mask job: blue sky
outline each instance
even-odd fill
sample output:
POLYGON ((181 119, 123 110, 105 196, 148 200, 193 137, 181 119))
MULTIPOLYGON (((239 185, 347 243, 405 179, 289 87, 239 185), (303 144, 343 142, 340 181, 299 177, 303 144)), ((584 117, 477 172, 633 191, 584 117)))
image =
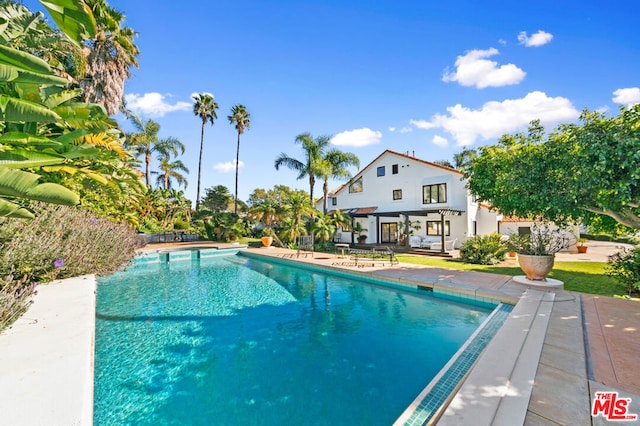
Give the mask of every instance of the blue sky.
MULTIPOLYGON (((233 104, 243 103, 251 114, 251 128, 241 137, 239 198, 245 200, 255 188, 269 189, 278 184, 308 190, 308 180, 296 180, 296 174, 288 169, 274 170, 274 160, 281 152, 303 160, 303 153, 293 140, 302 132, 331 135, 337 148, 357 154, 363 167, 386 149, 413 153, 424 161, 452 160, 453 154, 469 147, 495 143, 502 134, 526 130, 528 122, 539 117, 548 130, 560 123, 576 122, 583 108, 617 114, 619 106, 640 103, 640 43, 636 26, 640 3, 634 0, 539 1, 535 2, 454 0, 446 1, 265 1, 224 2, 200 0, 180 4, 173 1, 136 2, 113 0, 108 2, 126 15, 125 24, 138 32, 139 65, 124 88, 129 107, 145 118, 152 118, 161 125, 160 137, 178 137, 188 148, 182 159, 190 170, 186 195, 195 201, 201 122, 192 112, 192 94, 212 93, 220 107, 215 125, 205 127, 202 188, 225 184, 233 194, 236 131, 226 119, 233 104)), ((36 1, 23 2, 33 10, 44 10, 36 1)))

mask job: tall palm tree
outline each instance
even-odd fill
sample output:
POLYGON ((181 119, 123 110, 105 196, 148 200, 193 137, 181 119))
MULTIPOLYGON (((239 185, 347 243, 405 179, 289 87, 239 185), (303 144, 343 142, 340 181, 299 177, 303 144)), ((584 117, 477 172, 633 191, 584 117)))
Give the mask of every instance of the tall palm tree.
POLYGON ((134 37, 138 34, 129 27, 121 26, 125 19, 124 14, 108 5, 105 0, 85 0, 86 5, 91 9, 96 23, 96 36, 87 42, 84 51, 87 62, 85 74, 79 84, 84 90, 84 97, 86 102, 102 104, 109 115, 117 114, 122 103, 125 81, 131 76, 130 67, 134 66, 138 68, 137 57, 140 52, 138 48, 134 43, 134 37))
POLYGON ((160 125, 152 120, 144 121, 134 113, 130 113, 130 119, 137 132, 131 133, 127 135, 126 145, 133 150, 135 154, 139 156, 144 155, 145 167, 145 177, 147 187, 151 188, 151 167, 152 155, 155 151, 167 155, 171 153, 176 157, 179 152, 184 155, 185 148, 184 144, 177 139, 172 137, 159 140, 158 133, 160 129, 160 125))
POLYGON ((283 165, 298 172, 297 179, 301 179, 308 175, 310 188, 310 201, 313 206, 313 193, 316 180, 316 176, 322 173, 324 151, 330 143, 330 137, 325 135, 318 137, 314 139, 310 133, 304 133, 297 136, 295 142, 301 144, 305 153, 305 160, 304 162, 288 156, 287 154, 283 153, 276 159, 274 164, 276 171, 283 165))
POLYGON ((335 149, 331 149, 324 154, 322 163, 321 163, 319 176, 323 178, 323 213, 327 214, 328 198, 328 190, 329 192, 328 182, 330 178, 351 178, 351 173, 346 169, 350 166, 355 166, 359 168, 360 163, 358 158, 354 153, 345 152, 335 149))
POLYGON ((214 120, 217 119, 217 113, 218 105, 215 101, 213 95, 205 93, 203 93, 193 96, 194 102, 194 106, 193 110, 194 114, 200 118, 202 122, 201 133, 200 151, 199 155, 196 202, 196 212, 199 208, 200 202, 201 174, 201 170, 204 135, 204 128, 208 121, 212 125, 214 124, 214 120))
POLYGON ((228 117, 229 122, 233 125, 235 122, 235 127, 237 130, 237 147, 235 169, 235 186, 234 209, 234 213, 237 214, 238 186, 239 148, 240 150, 240 136, 244 133, 244 129, 250 129, 250 113, 247 111, 245 106, 241 104, 232 106, 231 113, 228 117))

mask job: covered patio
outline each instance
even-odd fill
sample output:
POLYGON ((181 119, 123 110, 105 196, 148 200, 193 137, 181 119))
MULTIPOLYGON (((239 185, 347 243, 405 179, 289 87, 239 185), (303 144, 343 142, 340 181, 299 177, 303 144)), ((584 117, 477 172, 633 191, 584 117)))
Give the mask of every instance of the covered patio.
MULTIPOLYGON (((444 255, 455 249, 451 241, 455 241, 446 237, 450 230, 447 218, 462 215, 465 211, 450 209, 428 209, 379 212, 377 207, 367 207, 348 210, 347 213, 351 216, 352 222, 352 229, 357 218, 364 218, 375 217, 375 241, 371 241, 366 245, 394 245, 399 250, 428 255, 438 254, 444 255), (429 245, 412 247, 410 240, 414 230, 420 230, 422 225, 419 219, 411 221, 411 217, 424 218, 423 222, 427 225, 427 217, 436 213, 439 217, 434 228, 436 232, 432 235, 429 228, 425 231, 428 237, 434 237, 429 239, 429 245), (383 222, 383 218, 399 218, 395 223, 383 222)), ((351 243, 355 244, 353 232, 351 233, 351 243)))

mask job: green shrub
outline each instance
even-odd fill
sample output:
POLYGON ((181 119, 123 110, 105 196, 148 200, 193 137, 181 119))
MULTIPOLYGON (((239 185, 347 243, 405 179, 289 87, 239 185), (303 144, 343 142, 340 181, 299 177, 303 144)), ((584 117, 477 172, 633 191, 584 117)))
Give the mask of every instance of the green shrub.
POLYGON ((101 275, 116 271, 119 267, 128 262, 135 256, 135 249, 143 245, 137 235, 125 225, 115 224, 107 219, 95 217, 82 208, 37 203, 31 206, 37 218, 31 220, 0 218, 0 277, 12 276, 26 276, 28 281, 43 282, 91 273, 101 275))
POLYGON ((640 292, 640 246, 633 249, 624 249, 611 256, 610 256, 608 265, 606 267, 606 273, 621 283, 624 284, 629 295, 640 292))
POLYGON ((504 260, 507 249, 499 234, 495 233, 483 236, 477 236, 464 242, 460 248, 460 254, 463 261, 468 263, 490 265, 495 264, 503 260, 504 260))

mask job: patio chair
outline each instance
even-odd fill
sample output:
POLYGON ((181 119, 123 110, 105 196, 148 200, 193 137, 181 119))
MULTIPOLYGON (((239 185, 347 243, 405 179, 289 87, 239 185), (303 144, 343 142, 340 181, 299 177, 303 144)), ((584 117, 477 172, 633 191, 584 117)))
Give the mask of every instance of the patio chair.
POLYGON ((306 235, 298 237, 297 250, 297 257, 300 257, 301 255, 308 256, 310 253, 313 258, 314 250, 314 242, 313 235, 306 235))

